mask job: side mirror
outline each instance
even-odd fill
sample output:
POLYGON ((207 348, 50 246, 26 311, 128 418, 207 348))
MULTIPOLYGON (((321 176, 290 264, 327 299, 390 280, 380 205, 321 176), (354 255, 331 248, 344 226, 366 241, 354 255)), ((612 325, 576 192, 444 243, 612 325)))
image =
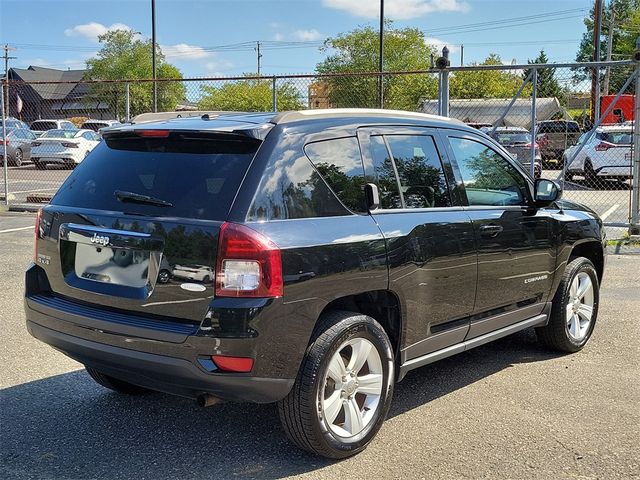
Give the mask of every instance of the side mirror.
POLYGON ((368 210, 371 211, 379 208, 380 204, 379 191, 377 185, 373 183, 367 183, 364 188, 365 192, 365 196, 368 210))
POLYGON ((546 179, 537 179, 535 182, 535 205, 538 207, 546 207, 562 197, 562 188, 554 181, 546 179))

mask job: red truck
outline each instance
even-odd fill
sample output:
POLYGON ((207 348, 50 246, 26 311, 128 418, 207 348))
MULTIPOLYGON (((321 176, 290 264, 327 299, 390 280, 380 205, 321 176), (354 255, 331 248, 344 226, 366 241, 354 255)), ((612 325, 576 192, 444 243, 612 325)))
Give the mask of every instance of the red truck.
MULTIPOLYGON (((634 109, 635 95, 625 94, 620 97, 609 114, 602 119, 602 124, 619 124, 628 121, 634 120, 634 109)), ((601 97, 600 110, 603 115, 609 106, 615 100, 615 95, 605 95, 601 97)))

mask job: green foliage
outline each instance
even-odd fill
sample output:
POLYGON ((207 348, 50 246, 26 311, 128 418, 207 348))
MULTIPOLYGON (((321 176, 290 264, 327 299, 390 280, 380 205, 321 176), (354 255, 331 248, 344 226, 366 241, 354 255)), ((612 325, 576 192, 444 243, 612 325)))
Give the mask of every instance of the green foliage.
MULTIPOLYGON (((561 87, 555 76, 556 71, 552 68, 539 68, 537 71, 537 97, 554 97, 559 99, 561 103, 565 103, 566 93, 561 87)), ((543 49, 541 50, 538 56, 534 59, 529 59, 527 64, 544 64, 549 63, 549 60, 543 49)), ((526 78, 532 69, 525 69, 522 78, 526 78)))
MULTIPOLYGON (((471 70, 469 71, 460 71, 456 72, 450 76, 450 98, 455 99, 500 98, 508 98, 513 96, 521 86, 522 82, 520 75, 506 70, 471 70)), ((499 56, 495 54, 490 54, 480 65, 503 65, 499 56)), ((530 86, 526 86, 522 95, 526 97, 531 91, 530 86)))
MULTIPOLYGON (((601 53, 600 60, 606 60, 606 56, 609 30, 611 24, 612 12, 615 8, 615 20, 613 33, 612 60, 628 60, 635 49, 635 42, 640 32, 640 0, 610 0, 603 9, 602 24, 601 53)), ((585 30, 576 57, 576 62, 594 61, 593 33, 594 27, 594 7, 592 7, 589 16, 584 19, 585 30)), ((627 67, 619 67, 611 69, 611 75, 609 93, 616 93, 622 86, 634 69, 631 65, 627 67)), ((582 69, 576 72, 574 76, 576 80, 585 80, 591 78, 591 70, 582 69)), ((633 82, 627 93, 633 93, 633 82)))
MULTIPOLYGON (((97 80, 149 79, 152 75, 151 40, 145 41, 138 39, 133 31, 121 30, 114 30, 97 37, 102 47, 95 57, 87 60, 86 79, 97 80)), ((123 117, 125 110, 124 84, 120 83, 98 83, 91 86, 91 92, 96 101, 109 103, 116 116, 123 117)), ((182 82, 157 82, 158 111, 174 111, 179 102, 184 101, 186 92, 182 82)), ((153 86, 151 82, 142 82, 138 83, 130 83, 130 110, 132 116, 152 111, 152 90, 153 86)), ((166 62, 160 48, 156 46, 157 72, 157 79, 182 79, 181 72, 174 66, 166 62)))
MULTIPOLYGON (((332 53, 316 65, 316 71, 321 74, 334 73, 373 72, 378 71, 379 32, 369 25, 326 39, 321 51, 332 53)), ((426 45, 424 35, 418 28, 394 28, 392 21, 387 21, 384 42, 384 71, 402 71, 425 70, 429 68, 430 56, 435 51, 426 45)), ((384 77, 384 107, 389 108, 415 110, 422 98, 435 98, 437 91, 437 82, 435 76, 420 74, 418 75, 389 75, 384 77)), ((378 93, 378 76, 354 76, 350 77, 325 78, 320 81, 328 83, 329 99, 332 107, 375 107, 379 106, 378 93)))
MULTIPOLYGON (((226 82, 220 86, 203 86, 201 90, 202 96, 198 104, 200 109, 205 110, 248 111, 271 111, 273 107, 272 94, 272 81, 268 79, 260 80, 254 78, 240 81, 226 82)), ((304 109, 300 93, 291 82, 278 81, 276 89, 277 99, 277 107, 278 111, 304 109)))

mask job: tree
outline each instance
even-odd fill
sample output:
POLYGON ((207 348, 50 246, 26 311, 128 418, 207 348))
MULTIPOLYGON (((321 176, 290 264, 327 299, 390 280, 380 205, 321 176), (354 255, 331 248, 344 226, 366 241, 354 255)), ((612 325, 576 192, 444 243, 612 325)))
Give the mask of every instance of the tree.
MULTIPOLYGON (((629 59, 635 48, 635 41, 640 32, 640 0, 612 0, 603 8, 602 23, 601 54, 600 60, 606 60, 608 36, 613 10, 615 10, 615 20, 612 40, 612 59, 617 60, 629 59)), ((592 7, 589 16, 584 19, 585 30, 576 56, 576 62, 594 61, 593 33, 594 25, 595 7, 592 7)), ((631 74, 633 70, 632 66, 611 68, 610 88, 608 93, 616 93, 631 74)), ((591 69, 579 69, 574 76, 576 80, 583 81, 591 77, 591 69)), ((626 93, 633 93, 633 82, 626 93)))
MULTIPOLYGON (((326 40, 321 48, 323 53, 332 52, 315 67, 318 74, 338 73, 373 72, 378 71, 379 31, 369 26, 364 26, 326 40)), ((394 28, 392 21, 385 21, 384 53, 384 70, 389 72, 400 71, 427 70, 430 65, 430 55, 436 51, 425 43, 425 36, 418 28, 394 28)), ((437 82, 434 76, 423 74, 414 75, 389 75, 384 77, 384 107, 389 108, 415 110, 422 98, 435 98, 437 91, 437 82)), ((375 107, 379 106, 378 93, 379 76, 324 77, 319 81, 328 83, 329 101, 333 107, 375 107)))
MULTIPOLYGON (((201 90, 202 96, 198 104, 200 109, 207 110, 267 111, 271 111, 273 107, 272 90, 272 81, 268 79, 261 79, 250 78, 246 80, 225 82, 222 86, 203 86, 201 90)), ((276 88, 277 110, 295 110, 304 108, 300 93, 291 82, 279 82, 276 88)))
MULTIPOLYGON (((86 79, 97 80, 150 79, 152 74, 151 41, 137 39, 135 32, 128 30, 113 30, 97 37, 102 47, 95 57, 87 60, 86 79)), ((97 102, 108 102, 117 117, 123 116, 125 111, 124 83, 97 83, 91 85, 91 93, 97 102)), ((158 111, 174 111, 179 102, 184 101, 186 92, 183 83, 178 81, 164 82, 157 82, 158 111)), ((130 82, 130 112, 132 116, 142 113, 152 111, 152 82, 130 82)), ((157 79, 182 79, 181 72, 174 66, 166 62, 161 50, 156 45, 157 79)))
MULTIPOLYGON (((519 74, 506 70, 466 70, 456 72, 450 76, 450 98, 455 99, 498 98, 510 98, 515 94, 522 84, 522 79, 519 74)), ((495 54, 491 54, 480 64, 475 63, 471 65, 503 65, 501 58, 495 54)), ((530 91, 530 86, 522 93, 525 97, 530 91)))
MULTIPOLYGON (((565 92, 564 92, 555 76, 555 68, 537 68, 537 96, 542 97, 555 97, 559 99, 563 102, 565 97, 565 92)), ((534 59, 529 59, 527 64, 545 64, 550 62, 543 49, 541 50, 538 56, 534 59)), ((527 78, 531 71, 531 69, 525 69, 522 76, 523 79, 527 78)))

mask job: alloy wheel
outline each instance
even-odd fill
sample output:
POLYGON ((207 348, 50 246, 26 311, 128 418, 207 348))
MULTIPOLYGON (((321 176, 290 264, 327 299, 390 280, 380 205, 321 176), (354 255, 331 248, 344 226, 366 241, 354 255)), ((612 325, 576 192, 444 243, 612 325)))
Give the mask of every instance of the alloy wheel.
POLYGON ((324 389, 321 393, 320 407, 322 416, 327 427, 336 435, 344 438, 353 437, 365 430, 375 417, 381 398, 383 386, 383 367, 380 355, 372 343, 368 339, 355 337, 343 343, 330 360, 324 380, 324 389))
POLYGON ((576 341, 580 341, 584 339, 588 332, 593 318, 594 302, 594 292, 592 280, 588 274, 584 272, 579 272, 574 278, 570 287, 568 301, 566 307, 566 320, 567 330, 571 338, 576 341))

